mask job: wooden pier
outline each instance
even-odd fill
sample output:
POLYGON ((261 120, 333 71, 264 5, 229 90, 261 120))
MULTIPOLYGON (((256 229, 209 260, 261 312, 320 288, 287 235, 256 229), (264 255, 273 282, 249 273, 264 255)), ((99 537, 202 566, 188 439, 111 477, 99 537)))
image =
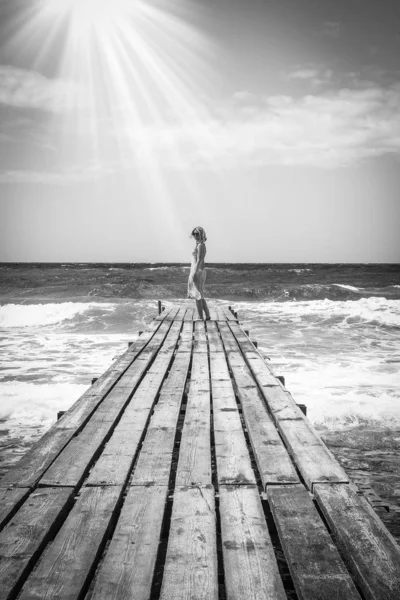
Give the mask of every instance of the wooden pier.
POLYGON ((288 598, 306 600, 398 600, 400 596, 400 549, 367 501, 348 477, 240 325, 236 313, 214 306, 210 322, 195 321, 193 309, 179 306, 161 312, 138 338, 0 481, 0 600, 129 600, 284 600, 288 598))

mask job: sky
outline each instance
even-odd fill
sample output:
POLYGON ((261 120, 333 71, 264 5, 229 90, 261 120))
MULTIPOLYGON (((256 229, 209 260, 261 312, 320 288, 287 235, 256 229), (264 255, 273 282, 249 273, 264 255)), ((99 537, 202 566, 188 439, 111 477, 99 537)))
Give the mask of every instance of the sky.
POLYGON ((207 260, 214 262, 400 262, 400 2, 394 0, 93 0, 0 0, 0 262, 190 262, 193 240, 188 236, 197 224, 207 231, 207 260))

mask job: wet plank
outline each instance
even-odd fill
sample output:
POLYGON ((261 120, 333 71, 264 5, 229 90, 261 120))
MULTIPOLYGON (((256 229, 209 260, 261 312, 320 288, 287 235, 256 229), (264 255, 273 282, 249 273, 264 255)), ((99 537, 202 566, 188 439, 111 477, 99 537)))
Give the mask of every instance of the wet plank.
POLYGON ((219 488, 220 500, 221 534, 226 590, 228 600, 286 600, 286 596, 280 576, 257 488, 250 486, 222 486, 219 488))
POLYGON ((176 479, 176 486, 199 485, 211 484, 211 458, 210 435, 210 388, 208 368, 208 358, 206 354, 196 352, 193 356, 191 379, 182 433, 176 479))
POLYGON ((53 542, 47 548, 37 568, 31 574, 24 585, 20 598, 22 600, 65 600, 78 597, 84 588, 87 579, 93 568, 106 541, 107 532, 121 495, 121 488, 117 486, 110 487, 89 487, 82 490, 79 497, 53 542))
POLYGON ((0 531, 18 509, 27 497, 30 492, 30 488, 16 488, 10 489, 4 488, 6 489, 0 489, 0 531))
POLYGON ((283 439, 309 490, 313 492, 313 486, 317 483, 348 483, 349 480, 345 472, 325 445, 317 433, 306 418, 297 420, 283 420, 278 422, 278 427, 283 439))
POLYGON ((0 534, 0 597, 5 600, 15 593, 19 588, 24 578, 57 528, 67 511, 68 506, 72 500, 73 490, 69 489, 46 489, 34 491, 0 534))
POLYGON ((314 486, 314 493, 318 503, 335 537, 336 542, 342 554, 348 562, 356 580, 367 600, 397 600, 400 596, 400 548, 374 511, 365 499, 354 492, 349 485, 325 485, 319 484, 314 486))
POLYGON ((212 486, 202 487, 192 487, 175 489, 168 545, 160 598, 162 600, 187 600, 191 598, 198 600, 218 600, 218 582, 216 536, 216 519, 214 497, 214 490, 212 486))
POLYGON ((91 600, 119 600, 131 598, 138 600, 148 600, 150 596, 154 571, 160 538, 161 530, 168 490, 168 486, 134 486, 129 489, 119 517, 115 531, 104 559, 101 564, 97 574, 91 600))
POLYGON ((299 600, 329 600, 338 597, 348 600, 360 600, 360 597, 332 539, 321 518, 307 490, 301 485, 296 486, 268 486, 268 498, 279 536, 299 600))

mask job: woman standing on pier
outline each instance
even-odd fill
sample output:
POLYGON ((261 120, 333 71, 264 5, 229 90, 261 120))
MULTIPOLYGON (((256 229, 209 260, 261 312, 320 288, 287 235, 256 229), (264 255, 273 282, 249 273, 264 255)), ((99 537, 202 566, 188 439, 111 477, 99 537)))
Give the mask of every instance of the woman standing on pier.
POLYGON ((196 302, 199 318, 203 321, 203 310, 205 314, 206 320, 210 319, 209 310, 204 295, 204 285, 206 277, 206 270, 204 265, 204 261, 206 253, 206 249, 205 242, 207 238, 204 229, 201 227, 195 227, 190 235, 196 240, 196 245, 192 255, 192 261, 188 284, 188 298, 194 298, 196 302))

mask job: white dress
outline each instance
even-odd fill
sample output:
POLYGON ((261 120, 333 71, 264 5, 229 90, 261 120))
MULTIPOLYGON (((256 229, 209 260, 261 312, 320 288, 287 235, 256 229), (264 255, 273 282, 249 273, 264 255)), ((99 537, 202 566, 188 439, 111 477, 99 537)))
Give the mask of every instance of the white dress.
MULTIPOLYGON (((199 246, 197 244, 192 254, 192 260, 188 283, 188 298, 193 298, 197 300, 204 298, 204 287, 206 276, 206 270, 204 266, 204 261, 199 267, 196 273, 196 267, 198 259, 199 246)), ((204 254, 205 257, 205 251, 204 254)))

